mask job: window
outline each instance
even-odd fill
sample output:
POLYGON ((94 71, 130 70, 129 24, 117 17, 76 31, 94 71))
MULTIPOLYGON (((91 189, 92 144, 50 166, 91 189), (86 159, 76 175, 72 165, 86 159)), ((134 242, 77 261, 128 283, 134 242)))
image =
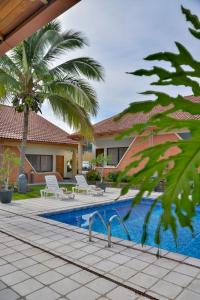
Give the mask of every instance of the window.
POLYGON ((53 168, 53 156, 51 155, 39 155, 27 154, 26 156, 29 161, 33 167, 37 172, 52 172, 53 168))
POLYGON ((92 143, 87 143, 87 144, 83 146, 83 152, 92 152, 92 143))
POLYGON ((192 138, 191 137, 191 133, 189 132, 185 132, 181 133, 178 133, 178 135, 184 140, 192 138))
POLYGON ((111 158, 108 163, 108 165, 116 166, 122 158, 127 149, 127 147, 120 147, 118 148, 108 148, 107 151, 107 155, 111 158))

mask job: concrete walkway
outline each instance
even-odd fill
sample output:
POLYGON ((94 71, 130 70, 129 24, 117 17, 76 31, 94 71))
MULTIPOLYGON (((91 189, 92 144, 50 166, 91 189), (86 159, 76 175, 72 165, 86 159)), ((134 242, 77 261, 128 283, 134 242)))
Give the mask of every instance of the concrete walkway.
MULTIPOLYGON (((161 253, 163 257, 158 260, 155 254, 157 249, 152 247, 142 247, 131 242, 115 239, 112 249, 107 247, 105 236, 98 234, 92 243, 88 243, 88 231, 82 229, 39 217, 38 214, 50 211, 64 210, 82 206, 111 201, 118 195, 119 189, 109 189, 104 197, 97 197, 78 195, 74 201, 63 201, 52 199, 38 199, 17 201, 9 205, 0 205, 0 299, 43 299, 72 299, 79 300, 108 299, 112 300, 147 299, 166 299, 193 300, 200 299, 200 260, 187 257, 165 251, 161 253)), ((127 198, 133 196, 135 192, 131 192, 127 198)))

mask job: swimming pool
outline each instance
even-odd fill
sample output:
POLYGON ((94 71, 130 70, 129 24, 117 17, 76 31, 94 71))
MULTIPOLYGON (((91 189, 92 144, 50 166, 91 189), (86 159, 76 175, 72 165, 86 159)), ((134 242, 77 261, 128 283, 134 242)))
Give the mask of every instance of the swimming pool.
MULTIPOLYGON (((123 218, 129 209, 132 201, 130 200, 116 202, 111 204, 97 205, 92 207, 76 209, 71 211, 65 211, 47 214, 42 214, 43 217, 79 227, 81 228, 88 229, 89 225, 88 220, 90 214, 97 210, 107 222, 111 216, 117 213, 123 218)), ((160 248, 165 249, 172 252, 176 252, 187 256, 191 256, 196 258, 200 258, 200 209, 197 209, 197 215, 193 218, 193 222, 195 233, 193 237, 189 229, 178 227, 178 247, 176 247, 171 231, 167 231, 162 234, 162 238, 160 248)), ((139 205, 134 208, 129 218, 125 223, 131 237, 131 240, 140 244, 142 233, 142 229, 145 216, 148 211, 153 200, 145 199, 139 205)), ((154 233, 162 210, 161 205, 157 204, 152 215, 149 225, 147 245, 153 246, 157 246, 154 241, 154 233)), ((129 239, 117 220, 114 220, 112 224, 112 236, 124 239, 129 239)), ((106 231, 98 217, 95 217, 92 229, 97 232, 106 234, 106 231)))

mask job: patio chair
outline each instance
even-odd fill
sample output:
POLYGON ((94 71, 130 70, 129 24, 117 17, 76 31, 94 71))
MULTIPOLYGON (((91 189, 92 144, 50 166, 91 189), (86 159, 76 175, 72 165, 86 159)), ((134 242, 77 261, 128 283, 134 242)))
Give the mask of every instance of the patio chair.
POLYGON ((89 185, 86 180, 84 176, 82 175, 76 175, 75 178, 77 183, 75 187, 72 188, 72 191, 75 192, 84 191, 89 194, 96 195, 103 195, 104 192, 105 191, 100 188, 99 188, 94 185, 89 185))
POLYGON ((46 177, 45 175, 46 187, 46 188, 40 191, 41 195, 41 197, 45 197, 44 198, 50 194, 52 194, 56 197, 55 198, 59 199, 59 198, 63 200, 73 199, 75 198, 75 194, 73 192, 65 190, 65 189, 59 187, 57 179, 55 175, 47 175, 46 177))

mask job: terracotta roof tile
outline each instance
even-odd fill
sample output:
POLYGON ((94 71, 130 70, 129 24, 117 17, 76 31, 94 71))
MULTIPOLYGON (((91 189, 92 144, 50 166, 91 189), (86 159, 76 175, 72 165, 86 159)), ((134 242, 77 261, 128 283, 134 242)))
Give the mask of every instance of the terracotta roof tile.
MULTIPOLYGON (((55 144, 77 144, 77 142, 72 139, 68 133, 50 122, 34 112, 30 112, 29 118, 28 139, 29 142, 37 142, 55 144)), ((23 118, 23 113, 16 112, 14 108, 10 106, 0 105, 0 138, 19 140, 23 139, 22 138, 23 118)))
MULTIPOLYGON (((130 113, 123 116, 120 120, 116 122, 114 119, 116 116, 109 118, 99 122, 94 125, 94 135, 98 136, 103 135, 110 135, 119 133, 131 127, 135 124, 138 124, 143 123, 148 121, 150 117, 151 116, 157 113, 161 113, 170 108, 168 107, 164 107, 159 105, 155 107, 154 107, 151 112, 144 114, 146 113, 138 113, 132 114, 130 113)), ((191 115, 190 113, 179 111, 176 112, 172 114, 173 117, 181 120, 188 119, 193 119, 200 120, 200 115, 191 115)), ((200 102, 200 97, 189 96, 185 97, 185 98, 195 103, 196 103, 200 102)))

